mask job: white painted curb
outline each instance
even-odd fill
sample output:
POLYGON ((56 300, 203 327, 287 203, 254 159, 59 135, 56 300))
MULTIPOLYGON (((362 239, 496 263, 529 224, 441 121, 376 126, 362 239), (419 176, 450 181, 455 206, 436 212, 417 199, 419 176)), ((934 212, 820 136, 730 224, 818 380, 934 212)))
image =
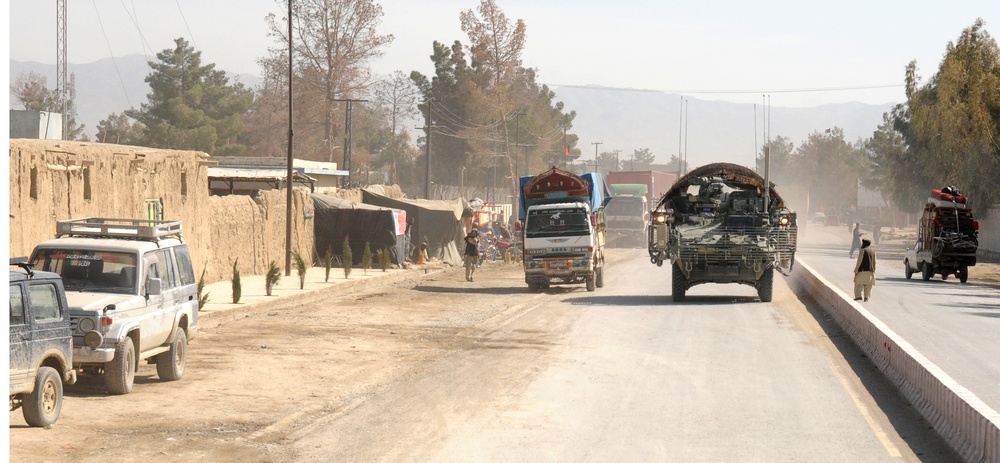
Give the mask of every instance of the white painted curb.
POLYGON ((797 293, 804 291, 822 305, 884 374, 962 457, 966 462, 1000 463, 1000 414, 959 384, 902 338, 845 293, 801 261, 797 261, 795 270, 789 278, 789 284, 797 293))

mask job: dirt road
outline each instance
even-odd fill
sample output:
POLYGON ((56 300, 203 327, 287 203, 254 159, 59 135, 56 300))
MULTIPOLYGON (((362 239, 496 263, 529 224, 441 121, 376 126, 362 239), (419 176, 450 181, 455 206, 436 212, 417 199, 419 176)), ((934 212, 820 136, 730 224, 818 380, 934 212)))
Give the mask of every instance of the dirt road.
MULTIPOLYGON (((165 383, 157 378, 154 365, 141 365, 131 395, 106 396, 98 382, 84 380, 69 388, 58 425, 49 430, 25 427, 20 411, 10 412, 10 458, 14 462, 159 461, 296 461, 291 443, 320 417, 345 413, 372 393, 434 358, 482 342, 484 334, 496 329, 530 303, 519 264, 487 263, 472 284, 465 281, 460 269, 447 270, 391 283, 372 282, 348 294, 327 291, 273 304, 206 314, 200 320, 200 335, 191 343, 186 376, 178 382, 165 383)), ((539 355, 530 345, 547 341, 523 336, 527 355, 539 355)), ((498 344, 489 348, 519 348, 498 344)))

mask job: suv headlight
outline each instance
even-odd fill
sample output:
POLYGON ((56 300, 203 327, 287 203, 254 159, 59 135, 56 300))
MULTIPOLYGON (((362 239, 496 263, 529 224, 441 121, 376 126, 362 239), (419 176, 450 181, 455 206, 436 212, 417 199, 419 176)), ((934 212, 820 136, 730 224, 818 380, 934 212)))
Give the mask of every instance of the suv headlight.
POLYGON ((85 345, 91 348, 97 348, 103 344, 103 336, 100 332, 92 330, 87 332, 84 337, 84 341, 85 345))
POLYGON ((92 331, 96 329, 96 322, 91 318, 81 318, 78 324, 78 328, 81 332, 86 333, 92 331))

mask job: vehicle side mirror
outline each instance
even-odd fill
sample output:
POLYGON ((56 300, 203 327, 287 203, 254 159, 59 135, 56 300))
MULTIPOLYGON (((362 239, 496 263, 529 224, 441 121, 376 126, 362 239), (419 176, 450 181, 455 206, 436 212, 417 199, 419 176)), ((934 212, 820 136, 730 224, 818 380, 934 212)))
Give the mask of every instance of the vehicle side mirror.
POLYGON ((147 295, 160 295, 162 292, 161 279, 157 278, 149 278, 146 285, 147 289, 147 295))

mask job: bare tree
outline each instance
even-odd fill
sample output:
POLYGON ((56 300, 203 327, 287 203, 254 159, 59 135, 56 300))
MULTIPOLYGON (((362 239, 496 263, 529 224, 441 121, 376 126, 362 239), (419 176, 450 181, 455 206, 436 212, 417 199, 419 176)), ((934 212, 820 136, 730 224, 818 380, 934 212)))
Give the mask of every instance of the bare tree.
MULTIPOLYGON (((297 124, 308 127, 322 125, 324 137, 321 142, 327 151, 332 153, 336 122, 337 99, 352 98, 360 94, 370 82, 371 75, 366 62, 382 55, 382 48, 393 41, 393 35, 379 35, 377 30, 383 15, 382 7, 371 0, 297 0, 292 4, 293 60, 296 100, 301 102, 294 105, 297 124)), ((277 46, 269 50, 272 59, 261 60, 262 66, 281 66, 276 58, 284 56, 287 63, 288 37, 287 18, 279 19, 272 14, 267 17, 269 35, 277 41, 277 46)), ((286 12, 289 0, 281 0, 286 12)))
POLYGON ((29 72, 22 72, 17 75, 14 81, 10 86, 11 93, 18 102, 23 106, 24 110, 33 111, 49 111, 54 103, 53 97, 54 93, 47 88, 46 78, 38 73, 31 71, 29 72))
MULTIPOLYGON (((385 109, 388 115, 393 139, 397 137, 397 128, 400 122, 414 117, 418 114, 417 103, 420 93, 408 75, 398 70, 391 75, 377 82, 374 86, 374 94, 377 104, 385 109)), ((391 183, 398 183, 396 144, 391 144, 390 149, 391 161, 390 178, 391 183)))
POLYGON ((511 22, 493 0, 481 0, 478 10, 479 16, 471 10, 460 13, 461 29, 469 36, 473 61, 480 64, 480 69, 489 83, 483 86, 485 99, 497 119, 504 122, 497 127, 504 142, 504 152, 513 189, 517 189, 514 160, 509 142, 510 130, 508 123, 516 112, 513 103, 514 99, 510 92, 510 87, 521 65, 521 55, 525 47, 526 26, 523 20, 518 19, 515 24, 511 22))

